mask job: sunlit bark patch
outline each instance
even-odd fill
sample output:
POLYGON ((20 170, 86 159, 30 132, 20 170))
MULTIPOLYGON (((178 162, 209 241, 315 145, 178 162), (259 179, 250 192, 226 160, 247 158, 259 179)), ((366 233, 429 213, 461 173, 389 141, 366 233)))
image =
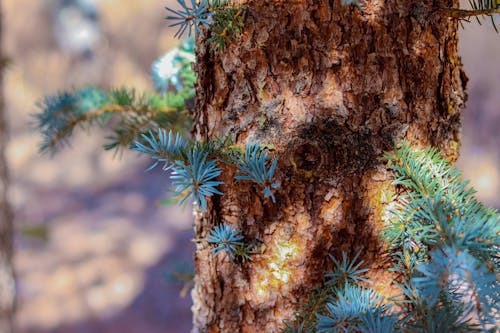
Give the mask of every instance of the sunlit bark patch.
POLYGON ((276 237, 267 251, 269 254, 264 256, 263 260, 256 264, 255 271, 256 273, 252 280, 249 296, 255 306, 261 306, 267 303, 273 303, 277 295, 282 295, 288 293, 301 280, 300 273, 298 269, 302 255, 304 252, 303 244, 300 243, 298 237, 293 237, 288 240, 284 240, 280 237, 276 237))

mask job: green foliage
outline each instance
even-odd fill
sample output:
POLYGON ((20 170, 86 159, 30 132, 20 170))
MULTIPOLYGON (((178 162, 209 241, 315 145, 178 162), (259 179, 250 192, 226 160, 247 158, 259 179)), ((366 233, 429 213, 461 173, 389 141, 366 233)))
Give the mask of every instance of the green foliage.
POLYGON ((362 275, 369 270, 365 268, 359 269, 363 265, 363 261, 356 262, 359 256, 359 251, 352 260, 348 260, 347 255, 344 251, 342 254, 342 261, 339 261, 329 254, 330 258, 334 264, 334 270, 326 275, 327 280, 326 285, 340 286, 346 283, 353 284, 361 282, 370 282, 362 275))
POLYGON ((226 45, 232 41, 241 33, 244 26, 244 22, 243 18, 245 6, 236 6, 231 4, 229 0, 212 0, 209 7, 214 9, 214 14, 212 17, 212 22, 210 26, 211 37, 206 41, 212 46, 212 50, 217 50, 224 51, 226 45))
POLYGON ((186 41, 179 47, 170 52, 153 66, 153 77, 155 86, 161 93, 138 93, 135 89, 123 87, 107 91, 94 87, 86 87, 72 91, 61 92, 51 96, 47 96, 37 103, 39 111, 35 116, 35 125, 44 138, 39 151, 55 153, 69 142, 71 136, 77 127, 88 129, 96 125, 107 128, 111 131, 108 137, 108 143, 103 147, 108 150, 127 148, 143 134, 158 128, 169 128, 176 131, 181 132, 190 127, 191 120, 185 103, 194 98, 194 90, 195 76, 190 64, 194 61, 194 41, 186 41), (171 85, 175 86, 175 91, 168 90, 171 85))
POLYGON ((359 317, 360 322, 357 328, 359 332, 364 333, 390 333, 403 332, 398 326, 398 319, 396 315, 384 313, 384 311, 380 308, 378 308, 373 311, 369 311, 362 313, 359 317))
POLYGON ((391 211, 393 215, 393 223, 386 228, 387 239, 396 247, 401 247, 405 249, 404 253, 420 253, 418 258, 426 258, 429 249, 439 244, 456 246, 459 251, 468 251, 479 259, 497 267, 498 246, 500 242, 500 227, 497 213, 493 209, 487 208, 474 198, 475 191, 468 187, 468 182, 462 181, 460 172, 441 157, 436 149, 427 149, 420 151, 412 149, 404 143, 401 149, 396 150, 394 154, 386 156, 390 167, 396 174, 395 184, 408 190, 391 211))
POLYGON ((326 285, 320 288, 316 288, 308 297, 307 301, 301 303, 301 310, 295 313, 295 317, 293 321, 284 323, 283 333, 316 333, 316 330, 318 315, 322 314, 326 314, 326 305, 331 296, 335 294, 335 288, 326 285))
POLYGON ((212 228, 209 234, 206 238, 206 241, 214 247, 210 250, 216 257, 222 252, 227 253, 232 259, 236 259, 240 262, 252 261, 251 254, 255 253, 252 245, 244 242, 244 237, 241 233, 241 231, 230 224, 224 223, 212 228))
MULTIPOLYGON (((368 282, 363 276, 367 269, 360 269, 362 263, 356 263, 357 257, 350 261, 344 253, 341 261, 333 258, 334 270, 326 275, 327 281, 317 294, 329 300, 316 308, 317 317, 315 325, 317 332, 464 332, 493 332, 500 319, 500 292, 498 256, 500 245, 500 226, 497 213, 493 210, 485 207, 473 197, 474 192, 461 178, 461 174, 434 149, 415 150, 404 142, 401 147, 385 157, 389 167, 394 173, 394 184, 402 192, 396 202, 392 205, 384 234, 393 262, 392 270, 400 277, 394 284, 402 290, 399 296, 392 299, 399 310, 387 306, 385 301, 372 290, 362 286, 368 282)), ((300 311, 295 322, 286 324, 285 332, 312 332, 313 323, 300 321, 306 316, 300 311)))
POLYGON ((195 60, 194 52, 195 46, 195 42, 193 38, 187 38, 180 46, 167 52, 160 57, 152 64, 151 71, 151 75, 154 85, 155 90, 163 94, 170 90, 177 92, 185 91, 188 97, 194 96, 194 86, 196 79, 196 77, 192 68, 192 64, 195 60))
POLYGON ((139 152, 150 156, 154 161, 153 165, 148 168, 147 172, 163 162, 163 171, 172 170, 170 178, 174 180, 173 184, 175 188, 174 193, 181 203, 185 202, 189 197, 193 197, 195 202, 204 212, 206 209, 206 198, 216 194, 223 195, 216 187, 223 183, 215 180, 222 172, 220 168, 216 166, 217 160, 208 159, 210 151, 206 149, 208 145, 193 144, 184 139, 178 134, 174 136, 171 131, 167 134, 166 130, 159 128, 156 135, 152 132, 142 135, 143 142, 136 141, 133 148, 139 152))
POLYGON ((272 197, 274 202, 274 196, 270 189, 278 187, 277 182, 272 182, 278 159, 273 160, 269 169, 266 168, 266 161, 270 158, 265 152, 261 152, 260 147, 252 144, 247 147, 256 154, 245 154, 237 160, 236 156, 240 153, 236 150, 231 148, 229 139, 211 141, 207 143, 191 142, 184 139, 178 134, 174 135, 172 131, 168 132, 163 129, 158 129, 157 133, 150 132, 141 136, 142 141, 136 141, 132 148, 151 157, 155 163, 146 170, 148 171, 163 163, 163 170, 172 172, 171 177, 174 181, 175 188, 174 193, 181 203, 185 202, 188 197, 193 197, 195 202, 204 212, 207 207, 207 198, 215 194, 223 195, 216 187, 224 183, 215 180, 223 171, 217 165, 235 163, 240 169, 248 156, 250 165, 256 164, 255 168, 250 168, 251 174, 237 175, 236 179, 252 180, 263 187, 265 198, 272 197))
POLYGON ((108 124, 112 129, 112 134, 108 137, 109 143, 105 145, 106 149, 128 148, 133 141, 142 133, 158 127, 183 128, 189 124, 189 119, 184 107, 185 96, 178 93, 168 93, 163 95, 151 94, 139 94, 133 89, 123 88, 106 91, 93 87, 88 87, 72 92, 63 92, 52 96, 48 96, 36 105, 41 110, 35 115, 36 125, 43 136, 43 141, 40 147, 40 151, 54 153, 67 144, 76 127, 89 128, 96 124, 104 128, 108 124))
POLYGON ((318 314, 317 333, 344 332, 356 332, 363 331, 372 333, 376 331, 390 333, 396 331, 396 317, 388 312, 389 308, 383 304, 383 298, 373 290, 358 286, 347 284, 344 288, 340 289, 335 295, 335 299, 327 304, 327 315, 318 314), (369 330, 374 328, 374 331, 369 330))
POLYGON ((447 7, 442 4, 437 11, 440 16, 452 18, 460 21, 461 25, 463 20, 469 22, 471 18, 476 18, 477 22, 481 25, 481 18, 489 18, 495 30, 499 32, 495 22, 495 17, 500 15, 500 0, 469 0, 470 9, 451 8, 447 7))
POLYGON ((202 1, 191 0, 190 5, 186 4, 185 0, 176 0, 182 9, 177 10, 167 7, 166 8, 172 15, 165 17, 175 22, 170 27, 179 27, 175 35, 176 37, 180 37, 187 31, 189 37, 193 29, 201 35, 203 35, 203 28, 207 29, 210 33, 210 37, 208 38, 207 42, 212 45, 212 50, 224 50, 225 46, 234 39, 242 30, 244 26, 244 16, 245 6, 240 5, 238 6, 234 5, 228 0, 200 0, 202 1))
POLYGON ((494 210, 485 207, 473 197, 474 190, 467 187, 468 182, 462 181, 460 172, 443 159, 435 149, 428 149, 421 151, 411 149, 407 144, 403 144, 402 148, 396 151, 394 155, 387 155, 391 168, 396 174, 395 184, 409 190, 391 210, 394 217, 393 223, 388 225, 385 232, 387 240, 397 248, 403 248, 403 253, 416 255, 418 259, 426 259, 429 249, 439 244, 454 245, 460 250, 467 250, 479 258, 488 261, 497 255, 496 245, 500 243, 498 216, 494 210))
MULTIPOLYGON (((405 295, 414 295, 403 300, 411 308, 424 310, 419 312, 430 314, 442 313, 448 318, 456 318, 456 322, 449 326, 466 327, 468 331, 475 326, 462 320, 466 314, 474 315, 484 330, 497 321, 499 312, 498 255, 500 240, 500 225, 495 211, 485 207, 474 198, 474 190, 468 187, 468 183, 462 180, 460 172, 452 166, 434 149, 414 150, 406 142, 392 153, 385 156, 395 174, 394 184, 407 191, 392 210, 393 218, 387 225, 386 236, 392 247, 391 251, 397 260, 394 268, 403 278, 402 290, 405 295), (458 308, 461 315, 457 315, 458 308)), ((413 325, 426 318, 424 327, 435 327, 437 324, 432 317, 419 315, 409 316, 409 324, 413 325)))
POLYGON ((207 160, 207 153, 200 149, 193 148, 187 153, 187 163, 179 160, 175 160, 172 167, 172 174, 170 178, 174 180, 173 184, 175 194, 180 200, 181 205, 188 198, 192 196, 196 204, 205 212, 207 205, 206 198, 216 194, 222 195, 223 193, 217 190, 217 186, 224 183, 215 180, 223 171, 216 166, 216 160, 207 160))
POLYGON ((254 182, 258 184, 262 187, 265 198, 271 197, 272 201, 275 202, 275 198, 273 190, 279 188, 280 184, 273 181, 274 174, 277 166, 278 159, 276 158, 272 160, 269 167, 267 167, 267 163, 270 159, 269 155, 263 150, 259 144, 251 143, 246 146, 245 153, 240 155, 235 161, 239 171, 235 178, 238 180, 246 180, 254 182))
POLYGON ((210 233, 207 238, 208 242, 215 246, 210 250, 217 256, 221 252, 225 252, 229 254, 234 259, 239 247, 240 248, 244 245, 243 241, 243 237, 238 229, 229 224, 224 223, 211 229, 210 233))
POLYGON ((207 28, 209 27, 213 13, 209 10, 210 8, 208 1, 204 0, 199 1, 195 0, 190 0, 190 7, 186 4, 185 0, 176 0, 181 7, 181 10, 175 10, 168 7, 164 8, 172 14, 166 17, 166 19, 176 22, 170 25, 172 27, 179 27, 174 37, 180 37, 187 31, 190 38, 193 28, 194 28, 197 33, 204 34, 200 26, 207 28))
MULTIPOLYGON (((336 332, 335 327, 339 328, 342 323, 335 321, 342 316, 335 310, 340 302, 345 302, 347 296, 352 294, 352 288, 359 282, 370 282, 362 276, 369 270, 362 268, 363 261, 358 261, 359 253, 355 255, 352 259, 349 259, 345 251, 342 255, 342 260, 338 260, 330 255, 330 258, 334 265, 333 270, 325 274, 325 283, 321 288, 317 288, 314 292, 310 294, 308 300, 302 304, 302 310, 297 312, 294 321, 285 323, 283 333, 314 333, 322 330, 325 332, 336 332)), ((354 301, 358 302, 356 306, 360 305, 363 301, 360 298, 354 301)), ((366 289, 368 293, 373 292, 366 289)))
POLYGON ((455 303, 464 311, 478 314, 481 324, 495 324, 495 319, 500 301, 500 288, 497 278, 496 273, 489 270, 485 263, 480 262, 465 250, 459 250, 454 247, 445 247, 431 251, 429 262, 420 264, 417 268, 418 273, 411 280, 419 297, 426 300, 429 307, 435 307, 441 298, 446 298, 447 302, 455 303))
MULTIPOLYGON (((194 58, 194 42, 189 40, 171 53, 168 53, 153 66, 152 75, 159 93, 145 94, 137 94, 135 90, 125 88, 113 89, 108 92, 94 87, 88 87, 72 92, 64 92, 44 98, 38 105, 40 112, 35 115, 37 126, 44 137, 41 150, 55 152, 67 142, 76 127, 90 127, 97 124, 103 127, 111 128, 113 134, 109 136, 110 142, 104 147, 107 149, 132 148, 151 157, 154 161, 149 170, 161 163, 165 171, 171 171, 175 198, 182 203, 191 197, 204 212, 207 207, 207 198, 216 194, 223 195, 217 188, 222 182, 215 180, 223 172, 219 165, 233 163, 239 151, 231 148, 232 142, 229 136, 223 139, 215 139, 206 143, 192 142, 183 138, 181 134, 190 126, 191 119, 186 109, 186 101, 194 97, 194 74, 190 66, 194 58), (165 91, 172 88, 177 91, 165 91), (162 128, 169 128, 168 132, 162 128)), ((276 168, 277 158, 273 161, 269 170, 264 167, 269 155, 255 151, 263 165, 256 165, 262 169, 254 170, 252 176, 263 181, 265 197, 273 196, 269 186, 278 186, 271 181, 276 168)), ((241 258, 248 259, 248 252, 242 247, 238 249, 241 258)), ((221 2, 210 2, 211 6, 228 5, 221 2)))
POLYGON ((164 163, 163 169, 168 170, 172 167, 175 160, 181 160, 186 158, 184 153, 188 148, 188 143, 178 132, 174 138, 172 131, 167 132, 163 129, 158 129, 157 134, 151 131, 147 134, 142 134, 141 137, 143 142, 137 141, 135 143, 134 149, 141 153, 149 155, 155 162, 145 171, 149 171, 154 168, 160 163, 164 163))

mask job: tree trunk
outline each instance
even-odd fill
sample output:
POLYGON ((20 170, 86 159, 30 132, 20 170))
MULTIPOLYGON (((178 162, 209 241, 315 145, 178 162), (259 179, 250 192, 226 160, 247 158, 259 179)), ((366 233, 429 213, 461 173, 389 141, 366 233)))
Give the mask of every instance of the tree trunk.
POLYGON ((3 76, 3 72, 6 61, 3 55, 3 17, 0 5, 0 57, 1 61, 0 70, 0 333, 8 333, 13 331, 13 318, 14 310, 15 288, 12 260, 13 250, 13 226, 11 210, 7 198, 8 174, 6 161, 4 153, 7 141, 7 127, 4 115, 3 76))
MULTIPOLYGON (((213 197, 207 212, 197 217, 195 225, 196 238, 204 239, 213 226, 227 221, 242 230, 247 242, 264 244, 262 253, 253 255, 251 262, 239 263, 224 255, 214 256, 207 242, 197 243, 195 258, 196 282, 193 292, 194 332, 279 332, 284 320, 290 320, 311 291, 321 283, 325 272, 330 268, 329 253, 337 257, 344 251, 351 255, 360 251, 378 291, 387 295, 393 294, 383 243, 379 237, 391 181, 381 156, 403 138, 418 146, 430 145, 440 148, 452 161, 457 157, 460 138, 460 110, 464 107, 466 78, 457 51, 457 22, 439 16, 436 12, 437 1, 423 0, 362 1, 363 12, 353 5, 342 6, 339 0, 247 0, 244 32, 222 52, 213 53, 203 37, 198 39, 197 64, 198 82, 194 133, 200 141, 231 135, 237 144, 256 142, 274 145, 279 162, 276 177, 282 184, 276 192, 276 203, 264 198, 260 190, 248 182, 234 182, 228 169, 224 174, 223 196, 213 197)), ((458 6, 457 0, 445 0, 444 6, 458 6)))

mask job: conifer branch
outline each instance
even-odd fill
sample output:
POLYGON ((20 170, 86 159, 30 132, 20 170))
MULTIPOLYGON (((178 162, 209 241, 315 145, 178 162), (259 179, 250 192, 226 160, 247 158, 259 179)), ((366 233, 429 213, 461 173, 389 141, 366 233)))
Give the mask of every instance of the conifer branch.
POLYGON ((494 15, 500 15, 500 0, 468 0, 472 8, 470 9, 450 8, 442 6, 437 10, 437 14, 442 17, 446 17, 454 19, 461 20, 469 21, 470 18, 476 18, 477 22, 481 24, 479 17, 485 16, 490 18, 492 24, 495 30, 495 31, 499 32, 495 22, 494 15))
POLYGON ((374 332, 389 333, 398 332, 397 325, 397 317, 393 315, 389 314, 390 307, 383 304, 383 297, 374 291, 370 289, 348 284, 334 296, 334 300, 327 304, 327 315, 318 314, 317 333, 345 332, 374 332))
POLYGON ((448 17, 456 19, 466 19, 477 16, 488 16, 498 14, 500 14, 500 6, 499 8, 483 9, 474 10, 470 10, 451 8, 444 8, 440 9, 440 14, 444 17, 448 17))
POLYGON ((323 286, 316 289, 303 304, 303 308, 295 314, 295 319, 291 322, 286 322, 282 332, 289 333, 344 332, 342 331, 350 332, 355 329, 362 329, 355 326, 359 322, 357 316, 339 312, 342 307, 347 303, 351 304, 355 307, 360 307, 373 308, 369 304, 373 299, 377 304, 381 300, 380 296, 370 289, 367 289, 357 286, 358 282, 370 283, 371 282, 362 276, 369 270, 361 267, 364 261, 358 260, 359 252, 350 260, 344 251, 342 254, 342 260, 338 260, 332 256, 329 256, 334 265, 333 270, 325 274, 325 282, 323 286), (349 316, 351 322, 346 322, 349 316))
POLYGON ((193 30, 203 36, 204 32, 203 29, 208 30, 211 34, 207 41, 212 46, 212 50, 218 49, 223 51, 227 43, 231 42, 243 29, 244 11, 246 7, 243 5, 233 5, 230 0, 200 0, 202 1, 191 0, 190 5, 186 4, 185 0, 176 0, 181 7, 181 10, 175 10, 166 6, 166 10, 173 14, 165 18, 175 22, 169 27, 179 27, 174 37, 180 37, 187 31, 190 37, 193 30))
POLYGON ((241 154, 239 158, 235 159, 235 162, 238 168, 238 173, 234 178, 238 180, 245 180, 254 182, 260 185, 264 194, 265 198, 271 197, 272 201, 275 202, 274 190, 280 187, 280 183, 273 180, 275 171, 277 166, 278 159, 274 158, 271 162, 269 168, 267 165, 270 157, 260 145, 255 143, 249 143, 246 148, 245 153, 241 154))
POLYGON ((311 297, 304 310, 315 308, 316 320, 311 324, 306 313, 299 311, 294 322, 285 324, 284 332, 370 332, 391 333, 398 332, 439 333, 491 332, 500 319, 500 296, 499 265, 500 233, 499 217, 495 211, 485 207, 473 197, 474 192, 462 178, 460 172, 452 166, 434 149, 416 150, 404 141, 400 148, 385 156, 389 167, 394 173, 394 184, 404 191, 391 209, 391 216, 386 222, 385 236, 394 265, 391 270, 398 278, 395 285, 401 289, 401 294, 388 300, 384 300, 372 290, 358 285, 367 281, 363 276, 366 271, 357 260, 358 255, 349 261, 344 253, 341 260, 333 259, 335 269, 326 275, 327 281, 311 297), (329 294, 328 299, 320 308, 315 307, 322 298, 317 296, 329 294), (386 301, 395 302, 401 312, 395 312, 386 301))
MULTIPOLYGON (((421 309, 420 313, 448 313, 448 318, 456 318, 455 323, 450 323, 450 327, 466 326, 472 330, 473 324, 461 321, 462 316, 469 317, 474 314, 484 330, 499 320, 500 308, 500 284, 498 280, 498 251, 500 247, 500 228, 498 216, 495 211, 485 207, 473 197, 474 191, 467 187, 468 183, 461 180, 461 174, 433 149, 416 150, 411 148, 407 143, 403 143, 401 148, 386 156, 396 177, 394 183, 407 191, 397 209, 393 210, 395 221, 389 223, 386 233, 393 236, 388 238, 393 246, 391 251, 399 263, 394 268, 403 278, 402 290, 412 304, 413 309, 421 309), (404 247, 409 234, 415 246, 404 247), (454 311, 460 311, 463 315, 453 315, 454 311)), ((410 324, 421 322, 424 327, 437 327, 433 317, 429 317, 422 323, 422 315, 410 316, 410 324)))
POLYGON ((183 44, 162 56, 152 67, 152 76, 159 93, 136 93, 135 89, 125 88, 113 89, 106 91, 93 87, 87 87, 69 92, 62 92, 51 96, 47 96, 36 104, 40 111, 34 115, 37 128, 44 138, 40 148, 41 152, 56 152, 69 141, 70 137, 76 127, 88 128, 96 124, 110 128, 114 133, 108 137, 111 141, 103 147, 108 150, 127 148, 143 134, 153 129, 165 127, 181 132, 189 127, 191 119, 188 109, 187 103, 194 98, 194 86, 196 77, 191 67, 194 57, 194 41, 188 39, 183 44))
POLYGON ((180 130, 188 126, 190 118, 184 106, 185 95, 181 93, 169 93, 162 95, 154 94, 137 94, 134 89, 120 88, 105 92, 95 87, 88 87, 72 92, 65 92, 45 97, 43 101, 36 104, 41 111, 35 115, 36 125, 43 136, 43 141, 40 147, 41 152, 55 152, 67 143, 75 128, 80 127, 84 128, 96 124, 102 127, 109 125, 113 128, 114 135, 110 136, 111 142, 104 147, 107 149, 126 148, 143 133, 155 127, 168 127, 180 130))
POLYGON ((209 234, 206 239, 208 243, 215 245, 210 251, 214 253, 216 257, 220 252, 225 252, 229 254, 231 258, 235 258, 239 253, 241 254, 245 244, 244 245, 243 239, 245 238, 241 235, 240 231, 230 224, 224 223, 211 229, 209 234))
POLYGON ((302 302, 302 309, 296 312, 294 320, 291 322, 285 322, 281 333, 316 333, 318 314, 325 314, 325 308, 327 303, 331 298, 334 293, 334 288, 330 286, 323 286, 318 288, 317 288, 308 296, 308 300, 306 302, 302 302))

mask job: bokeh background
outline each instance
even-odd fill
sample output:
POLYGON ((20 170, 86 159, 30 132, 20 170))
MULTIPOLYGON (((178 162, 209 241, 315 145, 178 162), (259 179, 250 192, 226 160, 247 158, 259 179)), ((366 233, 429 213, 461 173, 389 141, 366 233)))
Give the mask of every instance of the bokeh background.
MULTIPOLYGON (((149 162, 128 151, 119 158, 99 148, 105 141, 99 130, 75 135, 72 147, 51 158, 37 154, 39 138, 30 125, 32 115, 36 110, 35 104, 42 96, 62 90, 89 84, 105 87, 128 86, 143 90, 153 90, 149 75, 151 63, 159 56, 179 43, 164 18, 167 14, 163 7, 175 3, 169 0, 3 0, 5 22, 4 35, 6 53, 13 61, 6 71, 5 89, 6 107, 11 128, 11 138, 7 153, 12 179, 10 196, 15 212, 16 240, 15 267, 17 272, 19 309, 16 323, 20 332, 56 333, 102 332, 147 333, 189 332, 191 322, 189 293, 185 298, 180 297, 182 285, 169 278, 172 272, 189 270, 192 253, 192 213, 189 207, 161 206, 157 201, 168 197, 168 178, 161 171, 143 172, 149 162), (67 7, 76 4, 80 12, 67 7)), ((469 79, 469 99, 467 108, 463 113, 463 146, 459 166, 478 191, 479 198, 489 205, 499 207, 500 165, 500 36, 487 22, 483 26, 473 23, 461 30, 461 54, 469 79)))

